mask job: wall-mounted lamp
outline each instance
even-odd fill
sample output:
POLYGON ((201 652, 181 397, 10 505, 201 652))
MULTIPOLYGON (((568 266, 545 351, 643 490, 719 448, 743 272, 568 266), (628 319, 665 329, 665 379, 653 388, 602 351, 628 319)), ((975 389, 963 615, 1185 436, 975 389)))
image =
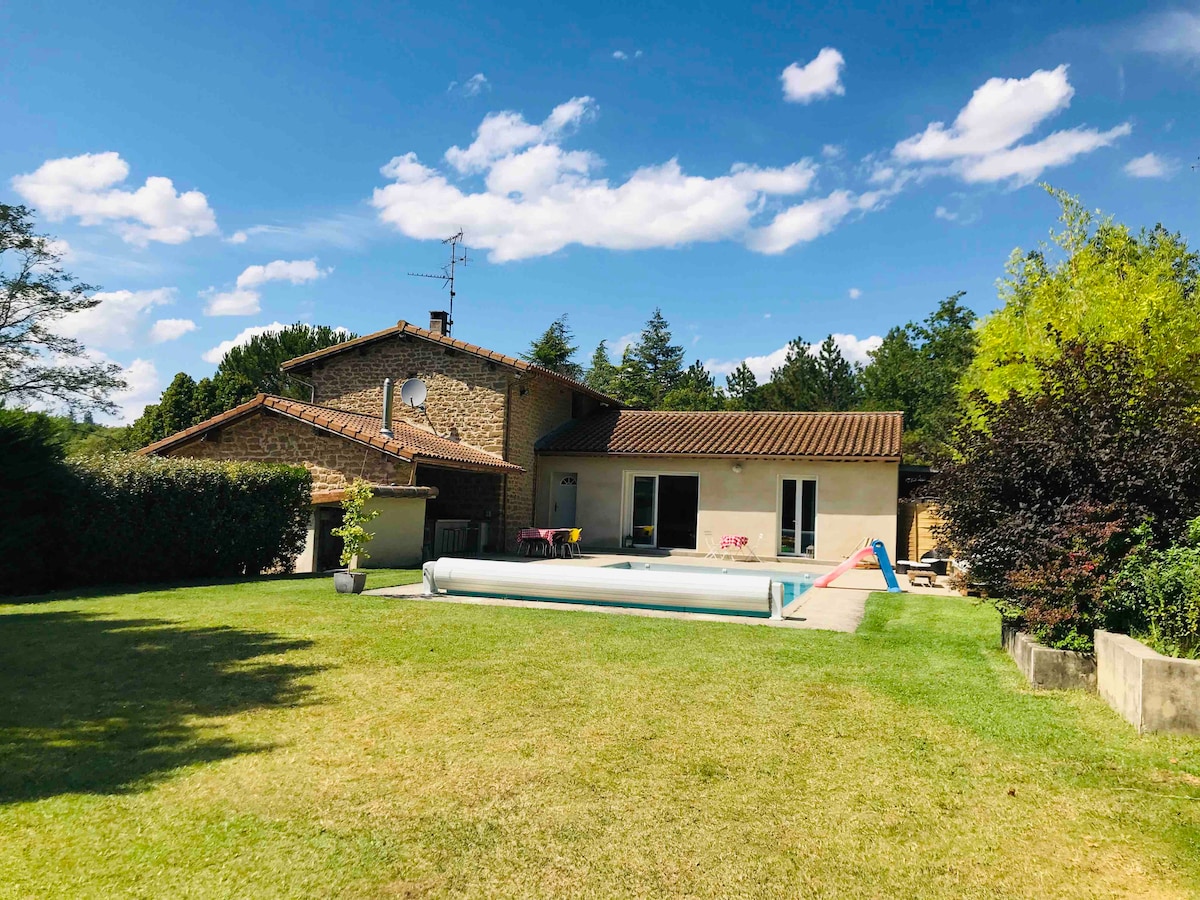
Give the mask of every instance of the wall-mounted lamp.
POLYGON ((739 463, 734 463, 732 466, 732 471, 736 474, 740 474, 742 471, 742 465, 739 463))

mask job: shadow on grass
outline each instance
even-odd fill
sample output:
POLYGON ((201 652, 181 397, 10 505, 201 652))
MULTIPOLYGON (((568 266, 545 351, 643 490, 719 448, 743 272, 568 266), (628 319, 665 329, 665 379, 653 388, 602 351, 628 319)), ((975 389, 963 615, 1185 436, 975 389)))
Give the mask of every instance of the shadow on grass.
POLYGON ((205 587, 267 585, 284 582, 309 582, 324 579, 331 581, 331 573, 285 573, 248 576, 215 577, 176 581, 143 583, 133 582, 123 583, 119 582, 63 588, 38 594, 12 595, 0 595, 0 605, 31 605, 70 600, 85 600, 99 597, 130 596, 179 589, 205 587))
POLYGON ((309 689, 297 681, 320 668, 279 662, 280 655, 311 646, 312 641, 286 640, 270 633, 224 628, 190 628, 155 619, 111 619, 78 612, 21 612, 0 617, 0 804, 45 798, 65 793, 117 793, 141 789, 179 767, 267 749, 204 733, 193 717, 219 717, 254 709, 295 705, 304 699, 309 689))

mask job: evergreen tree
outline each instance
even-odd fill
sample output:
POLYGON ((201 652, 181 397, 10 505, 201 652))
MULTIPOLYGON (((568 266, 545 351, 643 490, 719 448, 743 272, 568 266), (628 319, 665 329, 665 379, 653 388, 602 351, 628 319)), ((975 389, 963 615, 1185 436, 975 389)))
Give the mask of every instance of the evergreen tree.
POLYGON ((245 344, 231 348, 222 359, 213 378, 214 382, 224 382, 217 392, 230 408, 252 398, 258 393, 268 393, 308 401, 311 396, 309 388, 282 372, 281 365, 288 360, 353 339, 356 335, 351 332, 322 325, 316 326, 303 323, 295 323, 277 331, 254 336, 245 344))
POLYGON ((675 388, 682 375, 684 352, 682 346, 672 344, 672 335, 668 323, 662 314, 660 308, 656 308, 641 334, 639 342, 633 347, 633 355, 644 374, 649 392, 648 406, 657 408, 666 394, 675 388))
POLYGON ((655 408, 657 400, 654 385, 650 378, 645 364, 633 345, 625 347, 615 381, 615 397, 633 408, 646 409, 655 408))
POLYGON ((661 408, 668 410, 718 410, 722 404, 717 392, 714 379, 700 360, 696 360, 680 377, 675 387, 663 397, 661 408))
POLYGON ((781 367, 772 370, 771 380, 761 391, 763 408, 786 411, 806 411, 818 409, 821 397, 821 377, 817 360, 810 352, 810 347, 800 336, 790 342, 784 363, 781 367))
POLYGON ((861 373, 862 405, 867 409, 904 411, 905 415, 905 458, 913 462, 934 463, 944 458, 954 426, 960 420, 962 409, 960 383, 974 356, 977 334, 974 328, 975 314, 961 303, 962 291, 947 298, 922 322, 892 328, 861 373))
POLYGON ((822 343, 816 356, 818 380, 818 390, 815 409, 825 411, 843 411, 851 409, 855 404, 858 393, 858 376, 855 370, 843 356, 831 333, 822 343))
POLYGON ((563 375, 577 379, 581 378, 583 374, 582 366, 572 360, 578 348, 572 344, 573 335, 567 324, 567 315, 565 314, 552 323, 538 339, 532 342, 529 350, 521 355, 522 359, 563 375))
POLYGON ((304 384, 284 374, 280 366, 285 361, 353 338, 355 334, 329 327, 296 323, 278 332, 255 336, 247 344, 235 347, 226 353, 213 376, 196 382, 185 373, 179 373, 161 396, 159 403, 147 406, 140 417, 129 427, 127 441, 130 449, 135 449, 173 434, 253 399, 258 393, 268 393, 308 401, 311 396, 310 389, 304 384))
POLYGON ((586 384, 595 390, 610 396, 615 396, 617 390, 618 374, 618 368, 610 361, 605 340, 601 340, 591 359, 591 364, 584 379, 586 384))
POLYGON ((726 376, 726 393, 729 399, 729 405, 731 409, 750 410, 757 408, 760 390, 756 377, 743 361, 733 372, 726 376))

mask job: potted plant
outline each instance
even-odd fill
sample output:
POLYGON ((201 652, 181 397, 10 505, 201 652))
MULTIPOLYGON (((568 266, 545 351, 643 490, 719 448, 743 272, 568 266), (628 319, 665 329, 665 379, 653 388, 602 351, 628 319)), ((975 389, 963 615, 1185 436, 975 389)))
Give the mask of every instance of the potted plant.
POLYGON ((359 594, 365 588, 366 572, 350 572, 349 565, 370 558, 364 547, 376 536, 364 527, 379 515, 379 510, 366 510, 366 506, 373 496, 370 484, 362 479, 357 479, 346 488, 341 504, 344 512, 343 525, 332 530, 332 534, 343 539, 343 548, 340 559, 341 565, 346 566, 346 570, 333 573, 336 592, 359 594))

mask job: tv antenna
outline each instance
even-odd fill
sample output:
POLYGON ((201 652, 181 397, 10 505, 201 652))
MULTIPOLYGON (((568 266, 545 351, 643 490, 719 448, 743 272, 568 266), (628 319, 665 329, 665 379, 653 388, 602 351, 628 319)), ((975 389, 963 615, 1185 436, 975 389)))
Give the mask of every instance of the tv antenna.
POLYGON ((463 242, 464 236, 461 228, 457 233, 443 240, 441 243, 450 245, 450 256, 448 264, 442 268, 442 272, 436 274, 407 272, 408 276, 431 278, 441 280, 444 286, 448 286, 449 292, 448 328, 453 325, 453 306, 456 293, 455 288, 455 269, 458 264, 466 265, 469 260, 464 250, 460 253, 460 246, 463 242))

